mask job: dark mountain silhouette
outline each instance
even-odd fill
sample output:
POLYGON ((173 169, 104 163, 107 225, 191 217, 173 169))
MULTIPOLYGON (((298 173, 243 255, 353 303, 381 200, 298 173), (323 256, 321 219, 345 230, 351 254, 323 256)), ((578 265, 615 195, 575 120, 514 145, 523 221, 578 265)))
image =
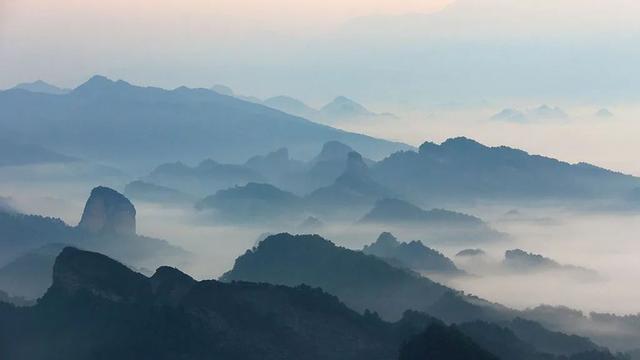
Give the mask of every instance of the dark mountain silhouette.
POLYGON ((44 148, 43 146, 15 142, 2 136, 0 139, 0 167, 5 166, 37 165, 40 164, 55 164, 68 163, 76 161, 78 160, 55 152, 44 148))
POLYGON ((406 342, 402 347, 400 351, 399 360, 423 360, 427 359, 432 360, 496 360, 500 359, 477 344, 469 337, 465 335, 455 326, 448 327, 442 324, 435 323, 431 325, 423 332, 406 342))
POLYGON ((462 274, 463 272, 448 258, 441 253, 424 245, 421 241, 399 242, 391 233, 383 232, 374 243, 367 245, 363 248, 363 253, 376 256, 392 264, 399 264, 411 270, 437 273, 452 274, 462 274))
POLYGON ((324 126, 259 105, 204 89, 192 89, 181 87, 170 91, 157 88, 135 86, 123 81, 113 81, 100 76, 95 76, 66 95, 53 95, 14 90, 0 92, 0 132, 11 138, 40 145, 72 156, 79 155, 89 160, 107 162, 130 170, 141 171, 139 165, 177 161, 192 162, 215 155, 220 161, 242 161, 257 153, 263 153, 286 144, 297 158, 309 158, 322 143, 332 140, 343 141, 355 147, 368 156, 380 158, 396 150, 410 148, 405 145, 385 141, 324 126), (190 146, 171 146, 186 143, 190 146))
POLYGON ((559 355, 569 355, 588 352, 601 349, 595 344, 589 338, 573 335, 568 335, 563 333, 551 331, 547 329, 537 322, 520 318, 517 318, 504 325, 514 333, 517 337, 526 342, 533 345, 539 351, 550 354, 559 355))
POLYGON ((56 95, 61 95, 66 94, 72 90, 60 88, 56 86, 52 85, 41 80, 38 80, 30 83, 22 83, 17 85, 12 89, 18 89, 27 91, 35 93, 40 93, 56 95))
POLYGON ((250 183, 245 186, 241 186, 219 191, 214 195, 205 198, 197 204, 197 208, 201 210, 215 210, 215 218, 224 221, 229 221, 248 224, 256 222, 281 220, 290 222, 303 214, 304 205, 302 199, 291 193, 279 189, 269 184, 250 183))
MULTIPOLYGON (((491 324, 477 323, 448 327, 438 320, 422 313, 407 310, 396 323, 387 323, 368 310, 361 314, 349 309, 335 297, 315 288, 304 285, 291 287, 243 282, 196 281, 173 267, 160 267, 151 278, 135 272, 118 262, 100 254, 67 247, 57 256, 53 267, 52 286, 35 306, 19 309, 0 301, 0 357, 12 359, 41 360, 103 358, 134 359, 199 359, 209 358, 212 354, 227 359, 278 359, 287 358, 322 359, 392 359, 401 354, 401 358, 413 359, 428 354, 432 359, 493 358, 485 349, 498 352, 504 360, 539 359, 556 360, 554 356, 524 357, 529 350, 537 355, 536 349, 506 329, 491 324)), ((615 359, 603 352, 592 351, 593 357, 573 357, 569 359, 615 359)))
POLYGON ((322 213, 329 213, 334 214, 348 210, 351 212, 359 212, 371 206, 378 200, 392 195, 392 192, 379 184, 371 178, 368 167, 359 153, 355 152, 350 152, 347 156, 346 165, 341 175, 337 177, 331 185, 317 189, 307 196, 306 200, 311 208, 322 213))
POLYGON ((523 151, 505 147, 488 147, 468 138, 455 138, 446 141, 439 145, 427 142, 423 144, 418 152, 408 151, 395 153, 372 167, 372 174, 375 180, 409 198, 414 198, 418 202, 428 202, 472 201, 476 199, 590 199, 606 197, 619 197, 635 187, 639 186, 640 179, 607 170, 586 164, 570 164, 553 159, 529 154, 523 151))
POLYGON ((248 251, 236 260, 234 267, 220 279, 224 281, 241 281, 264 282, 292 286, 303 284, 321 288, 337 296, 349 306, 359 311, 369 309, 377 312, 385 319, 399 319, 404 311, 409 309, 424 310, 446 292, 447 288, 415 274, 393 267, 382 260, 359 252, 338 247, 317 235, 299 235, 279 234, 267 238, 258 244, 256 248, 248 251))
POLYGON ((131 182, 125 186, 124 192, 126 196, 134 200, 146 201, 146 202, 170 204, 192 204, 196 201, 194 197, 177 190, 171 188, 150 183, 138 180, 131 182))
MULTIPOLYGON (((508 327, 504 327, 500 325, 479 321, 461 324, 456 329, 473 339, 476 344, 496 355, 501 359, 542 360, 551 360, 555 359, 572 360, 622 360, 627 357, 620 355, 613 355, 606 350, 602 350, 595 347, 588 346, 585 350, 574 352, 569 351, 566 355, 558 355, 546 353, 541 349, 522 339, 518 336, 508 327)), ((546 331, 545 335, 552 335, 553 339, 547 339, 552 342, 565 341, 567 335, 554 333, 546 331)))
POLYGON ((15 273, 22 273, 26 276, 28 271, 32 271, 28 276, 36 282, 30 283, 16 283, 14 287, 28 289, 31 293, 38 292, 43 293, 46 288, 40 285, 50 281, 50 273, 44 280, 41 276, 46 274, 41 270, 48 266, 47 259, 51 260, 52 252, 58 245, 51 244, 69 244, 83 248, 102 252, 134 266, 143 267, 155 266, 159 263, 181 264, 188 260, 189 253, 162 240, 138 235, 135 230, 135 208, 124 196, 109 188, 97 187, 92 192, 85 206, 81 221, 77 227, 70 226, 58 219, 15 213, 0 213, 0 266, 7 265, 9 270, 18 269, 15 273), (13 260, 17 261, 8 265, 13 260))
POLYGON ((361 315, 349 309, 332 296, 307 286, 289 287, 238 282, 227 284, 214 281, 196 281, 174 268, 162 267, 150 278, 134 272, 123 265, 100 254, 66 248, 58 257, 54 266, 53 285, 35 307, 20 310, 0 303, 0 356, 9 359, 60 359, 71 360, 101 357, 113 359, 202 359, 214 356, 226 359, 358 359, 389 359, 395 357, 402 341, 400 328, 406 331, 407 325, 385 323, 372 314, 361 315))

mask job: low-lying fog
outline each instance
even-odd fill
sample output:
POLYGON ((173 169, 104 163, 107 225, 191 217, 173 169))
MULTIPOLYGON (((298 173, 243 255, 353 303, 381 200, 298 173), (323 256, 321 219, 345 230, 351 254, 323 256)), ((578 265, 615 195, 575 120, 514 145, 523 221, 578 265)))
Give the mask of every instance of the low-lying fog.
MULTIPOLYGON (((616 212, 612 213, 572 212, 549 208, 518 208, 518 217, 504 217, 505 213, 514 207, 491 205, 462 210, 490 221, 493 227, 510 235, 508 240, 491 243, 469 243, 447 244, 411 231, 394 231, 400 241, 419 240, 443 253, 472 275, 460 277, 436 279, 456 288, 519 309, 542 304, 565 305, 586 311, 613 312, 620 314, 634 314, 639 312, 640 291, 636 285, 640 279, 640 243, 636 235, 640 233, 640 213, 616 212), (505 250, 517 248, 542 255, 563 264, 579 266, 597 271, 598 276, 579 276, 569 271, 553 271, 530 274, 508 272, 501 264, 505 250), (487 257, 480 261, 465 261, 455 254, 465 248, 480 248, 486 251, 487 257)), ((193 263, 183 270, 200 279, 216 278, 232 267, 236 257, 255 245, 261 233, 285 231, 289 229, 218 226, 208 224, 202 215, 189 208, 169 208, 140 202, 136 203, 139 234, 165 239, 194 253, 193 263)), ((77 225, 92 184, 3 182, 0 186, 0 194, 11 197, 14 204, 23 212, 59 217, 71 225, 77 225)), ((338 244, 353 249, 359 249, 375 240, 380 232, 379 228, 355 227, 349 224, 331 226, 321 234, 338 244)), ((119 189, 118 184, 107 184, 119 189)))

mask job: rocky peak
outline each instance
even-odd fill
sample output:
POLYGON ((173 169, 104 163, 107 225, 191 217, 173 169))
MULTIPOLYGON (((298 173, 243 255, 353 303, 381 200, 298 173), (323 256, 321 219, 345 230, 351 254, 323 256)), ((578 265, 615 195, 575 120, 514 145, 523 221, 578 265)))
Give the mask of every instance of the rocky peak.
POLYGON ((135 235, 136 231, 136 210, 132 203, 123 195, 112 189, 105 187, 97 187, 92 190, 90 197, 87 202, 80 222, 78 228, 94 234, 123 235, 135 235))

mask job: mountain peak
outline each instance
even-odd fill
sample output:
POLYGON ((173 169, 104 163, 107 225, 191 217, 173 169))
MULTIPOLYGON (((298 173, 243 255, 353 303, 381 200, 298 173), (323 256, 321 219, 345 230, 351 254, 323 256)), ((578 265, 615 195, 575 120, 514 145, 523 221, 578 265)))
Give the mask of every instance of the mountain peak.
POLYGON ((334 100, 323 107, 320 111, 325 117, 333 117, 337 118, 350 117, 356 117, 369 116, 373 114, 370 111, 360 104, 346 97, 342 96, 337 96, 334 100))
POLYGON ((80 85, 73 90, 74 93, 90 95, 95 94, 100 94, 106 91, 132 85, 122 80, 115 81, 101 75, 94 75, 88 80, 84 83, 80 85))
POLYGON ((79 228, 94 234, 125 235, 135 235, 136 231, 136 211, 134 206, 125 196, 110 188, 100 186, 93 189, 89 198, 86 203, 82 217, 78 226, 79 228))
POLYGON ((315 159, 315 162, 326 161, 342 161, 347 157, 349 153, 353 152, 353 149, 349 146, 345 144, 338 141, 329 141, 324 144, 320 153, 315 159))
POLYGON ((14 89, 19 89, 28 91, 36 93, 42 93, 47 94, 60 95, 68 93, 70 91, 67 89, 63 89, 56 86, 48 83, 42 80, 37 80, 30 83, 22 83, 15 86, 14 89))

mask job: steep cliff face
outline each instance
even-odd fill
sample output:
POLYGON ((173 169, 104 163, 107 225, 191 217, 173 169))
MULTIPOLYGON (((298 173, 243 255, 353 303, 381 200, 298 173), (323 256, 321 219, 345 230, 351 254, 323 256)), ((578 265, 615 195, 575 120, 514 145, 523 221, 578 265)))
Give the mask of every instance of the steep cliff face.
POLYGON ((92 190, 91 195, 87 202, 80 222, 78 227, 93 234, 132 235, 136 235, 136 211, 134 206, 126 197, 114 190, 106 187, 97 187, 92 190))

